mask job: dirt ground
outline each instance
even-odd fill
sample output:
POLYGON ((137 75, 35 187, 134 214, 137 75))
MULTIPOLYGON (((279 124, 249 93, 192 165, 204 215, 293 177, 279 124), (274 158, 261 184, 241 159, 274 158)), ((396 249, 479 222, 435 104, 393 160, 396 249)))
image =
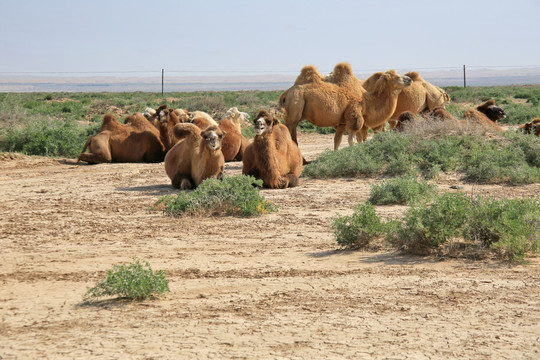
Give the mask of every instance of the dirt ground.
MULTIPOLYGON (((332 217, 352 213, 353 206, 368 199, 371 186, 383 179, 348 179, 316 180, 303 178, 300 187, 283 190, 262 190, 263 197, 279 206, 278 212, 255 218, 171 218, 149 208, 161 196, 174 193, 162 164, 122 164, 78 165, 71 159, 55 159, 8 154, 0 155, 0 359, 540 359, 540 258, 532 258, 529 264, 512 266, 492 260, 441 259, 403 255, 390 250, 358 251, 339 251, 330 228, 332 217), (95 285, 113 265, 129 262, 135 257, 148 261, 154 270, 165 270, 172 291, 160 299, 140 302, 109 300, 88 306, 81 301, 88 287, 95 285)), ((461 185, 464 192, 502 197, 523 197, 540 193, 540 184, 517 187, 492 185, 482 186, 463 183, 455 176, 444 176, 435 182, 441 191, 450 191, 451 185, 461 185)), ((332 135, 299 134, 300 147, 307 160, 314 160, 324 149, 332 146, 332 135)), ((405 206, 377 206, 381 216, 399 217, 405 206)), ((226 163, 226 175, 241 173, 241 163, 226 163)))

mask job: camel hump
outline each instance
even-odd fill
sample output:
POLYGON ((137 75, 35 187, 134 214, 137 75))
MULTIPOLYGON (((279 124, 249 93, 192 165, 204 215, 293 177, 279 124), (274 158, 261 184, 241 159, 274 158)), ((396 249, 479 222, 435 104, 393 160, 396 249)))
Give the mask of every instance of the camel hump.
POLYGON ((177 139, 181 139, 186 137, 188 136, 192 136, 196 137, 200 136, 201 132, 200 128, 195 125, 191 123, 179 123, 174 126, 173 131, 174 134, 177 139))
POLYGON ((481 105, 476 108, 481 111, 481 109, 485 109, 491 106, 493 106, 495 105, 495 101, 494 99, 490 99, 481 105))
POLYGON ((116 117, 112 114, 109 113, 105 114, 103 119, 103 123, 107 123, 116 121, 116 117))
POLYGON ((307 65, 302 68, 300 75, 297 78, 294 84, 294 85, 298 85, 315 82, 318 81, 322 81, 323 77, 322 76, 314 65, 307 65))
POLYGON ((423 81, 423 79, 417 71, 412 71, 408 72, 404 75, 409 77, 414 81, 423 81))

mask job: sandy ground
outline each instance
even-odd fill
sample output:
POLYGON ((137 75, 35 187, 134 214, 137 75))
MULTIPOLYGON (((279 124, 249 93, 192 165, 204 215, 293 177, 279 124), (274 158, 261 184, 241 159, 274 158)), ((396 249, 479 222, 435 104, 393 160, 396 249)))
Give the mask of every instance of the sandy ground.
MULTIPOLYGON (((389 250, 367 251, 339 251, 330 228, 332 216, 352 213, 353 206, 368 199, 371 186, 382 179, 304 180, 299 188, 261 191, 264 197, 279 206, 279 212, 256 218, 170 218, 148 208, 161 196, 174 193, 162 164, 126 164, 76 165, 72 159, 54 159, 5 154, 0 156, 0 359, 540 359, 540 259, 534 257, 528 265, 511 266, 498 262, 407 256, 389 250), (154 270, 164 269, 172 291, 160 299, 137 302, 110 300, 87 306, 81 300, 88 287, 95 285, 114 264, 130 262, 135 257, 148 261, 154 270)), ((540 184, 517 187, 462 184, 456 176, 444 176, 436 182, 442 191, 455 184, 464 186, 463 191, 493 195, 522 197, 540 193, 540 184)), ((303 154, 311 161, 332 144, 332 135, 301 134, 299 140, 303 154)), ((384 216, 399 216, 405 208, 400 206, 378 206, 377 211, 384 216)), ((242 163, 227 163, 226 174, 240 174, 242 163)))

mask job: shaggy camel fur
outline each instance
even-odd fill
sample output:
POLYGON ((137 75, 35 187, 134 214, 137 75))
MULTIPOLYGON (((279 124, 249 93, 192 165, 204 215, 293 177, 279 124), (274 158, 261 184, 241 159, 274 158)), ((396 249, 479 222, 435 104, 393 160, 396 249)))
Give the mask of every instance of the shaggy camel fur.
POLYGON ((175 137, 173 129, 176 124, 180 123, 180 121, 175 110, 169 108, 165 105, 161 105, 156 111, 157 113, 156 117, 157 125, 159 128, 159 133, 160 139, 165 147, 166 151, 170 150, 176 143, 179 140, 175 137))
POLYGON ((222 147, 222 151, 226 162, 233 161, 242 161, 245 150, 249 144, 249 140, 243 136, 239 130, 234 122, 228 119, 222 119, 220 122, 219 127, 223 132, 225 134, 223 138, 222 147))
POLYGON ((537 136, 540 136, 540 118, 536 118, 531 121, 521 125, 518 127, 526 134, 533 134, 537 136))
MULTIPOLYGON (((373 129, 383 125, 395 111, 399 94, 406 88, 412 84, 412 79, 406 75, 402 76, 398 74, 393 70, 375 73, 364 82, 370 84, 369 87, 363 97, 362 116, 363 114, 363 127, 355 133, 358 142, 364 141, 367 137, 369 128, 373 129)), ((336 129, 336 135, 343 135, 345 130, 342 126, 340 129, 336 129)), ((349 145, 353 144, 351 133, 349 133, 349 145)))
POLYGON ((299 177, 303 169, 302 162, 302 156, 297 144, 292 139, 289 130, 267 111, 261 110, 256 117, 254 121, 255 137, 252 143, 246 149, 244 153, 242 174, 250 175, 263 180, 263 186, 271 188, 284 188, 297 186, 299 183, 299 177))
POLYGON ((465 123, 469 123, 476 124, 481 126, 487 130, 498 131, 500 132, 505 131, 498 125, 497 121, 506 117, 505 111, 501 108, 495 105, 495 101, 491 99, 480 105, 476 109, 472 108, 467 110, 464 114, 464 119, 465 123))
POLYGON ((199 186, 202 181, 208 178, 216 178, 222 175, 224 168, 224 158, 221 149, 223 134, 219 128, 212 126, 203 131, 193 124, 189 123, 179 123, 174 128, 175 135, 179 140, 168 152, 165 158, 165 168, 167 175, 171 180, 173 188, 190 189, 199 186))
MULTIPOLYGON (((394 128, 401 113, 408 110, 414 114, 418 114, 423 112, 430 111, 437 107, 444 107, 445 103, 451 100, 450 99, 449 95, 442 89, 424 80, 417 71, 412 71, 405 74, 411 78, 414 82, 410 86, 402 90, 398 97, 396 108, 394 112, 388 121, 391 127, 394 128)), ((365 83, 364 86, 369 92, 369 84, 365 83)))
MULTIPOLYGON (((281 94, 278 102, 279 106, 285 113, 285 123, 291 134, 293 141, 297 144, 297 124, 304 119, 319 127, 340 126, 345 131, 357 132, 363 125, 361 102, 362 98, 363 88, 351 86, 341 86, 337 83, 326 81, 314 66, 308 65, 303 68, 294 85, 281 94)), ((343 76, 347 75, 354 76, 348 64, 340 63, 341 68, 334 72, 343 76)), ((341 138, 336 136, 334 140, 334 148, 338 149, 341 138)), ((354 80, 340 80, 340 84, 351 84, 354 80)))
POLYGON ((159 138, 153 131, 147 130, 141 130, 129 124, 120 124, 112 114, 105 114, 100 132, 87 140, 80 155, 78 157, 77 162, 82 161, 90 163, 119 162, 159 162, 163 161, 165 153, 165 149, 159 138))

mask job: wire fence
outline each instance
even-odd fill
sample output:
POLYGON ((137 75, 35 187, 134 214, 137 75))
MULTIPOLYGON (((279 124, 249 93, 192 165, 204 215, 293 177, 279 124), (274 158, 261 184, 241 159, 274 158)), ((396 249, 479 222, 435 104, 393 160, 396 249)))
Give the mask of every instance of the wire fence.
MULTIPOLYGON (((86 87, 96 91, 110 90, 115 91, 157 91, 165 92, 167 85, 167 91, 200 90, 247 90, 258 89, 262 90, 284 88, 299 73, 299 69, 291 70, 286 69, 278 70, 195 70, 159 69, 157 70, 109 70, 87 71, 0 71, 0 91, 38 91, 46 89, 72 91, 86 87), (100 78, 100 81, 90 81, 89 78, 100 78), (39 79, 48 79, 48 82, 40 82, 39 79)), ((419 71, 425 79, 439 86, 479 86, 521 84, 540 84, 540 65, 498 66, 463 65, 448 67, 429 67, 409 69, 395 69, 402 73, 412 70, 419 71)), ((383 69, 367 69, 354 69, 357 76, 364 78, 375 72, 383 69)), ((332 69, 320 69, 320 73, 330 73, 332 69)))

